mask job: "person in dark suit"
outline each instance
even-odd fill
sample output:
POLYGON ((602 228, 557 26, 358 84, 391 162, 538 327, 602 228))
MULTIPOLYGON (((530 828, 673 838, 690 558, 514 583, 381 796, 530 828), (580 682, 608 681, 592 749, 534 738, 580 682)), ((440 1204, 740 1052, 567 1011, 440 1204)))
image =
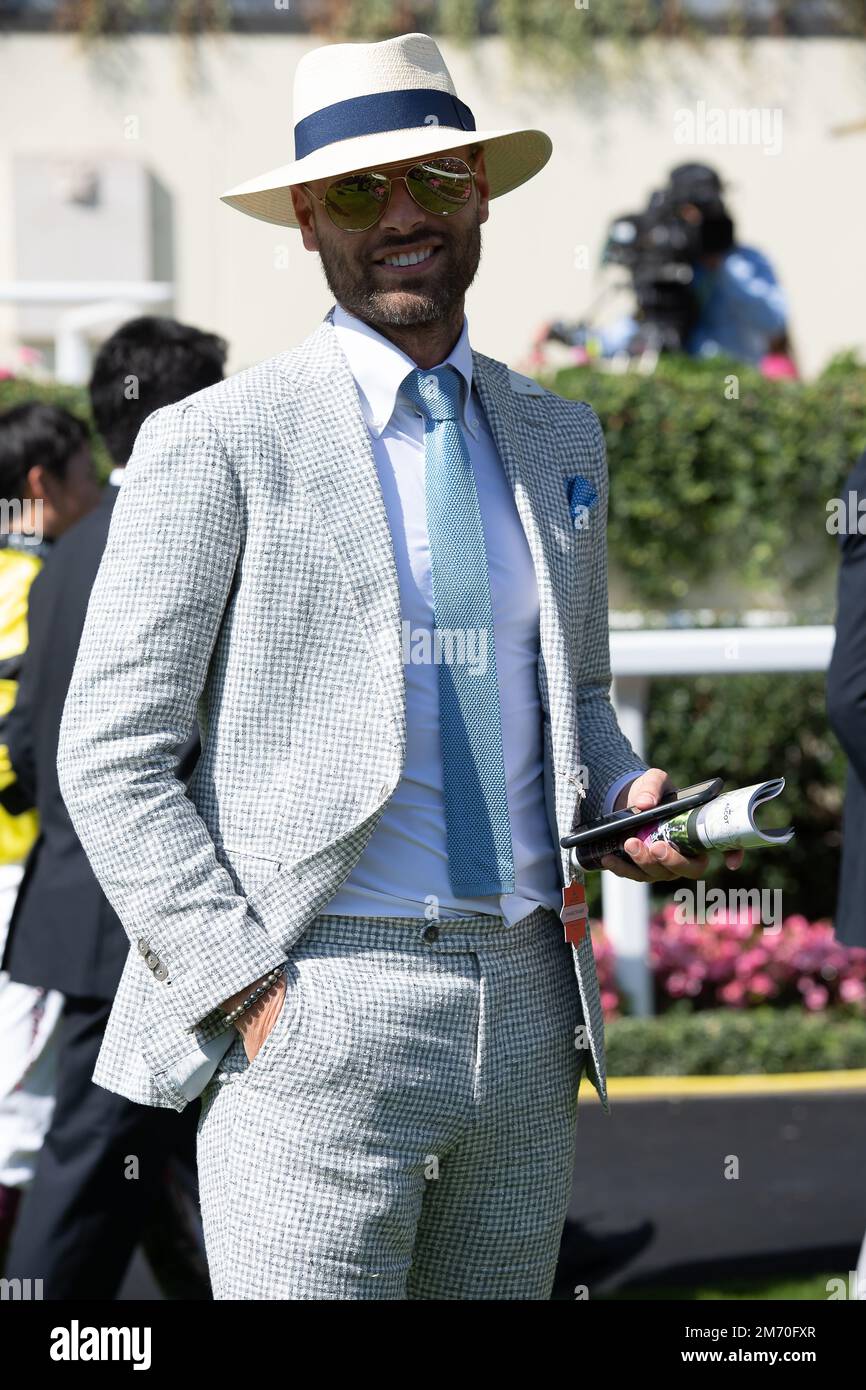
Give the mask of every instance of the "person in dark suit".
MULTIPOLYGON (((115 465, 97 507, 63 536, 30 591, 30 643, 16 701, 5 731, 9 755, 17 779, 5 793, 9 808, 36 805, 41 831, 27 863, 9 929, 3 964, 14 981, 60 990, 64 995, 54 1116, 14 1230, 5 1271, 7 1277, 42 1279, 44 1297, 110 1299, 116 1295, 136 1246, 143 1240, 163 1290, 184 1297, 210 1297, 206 1266, 189 1231, 168 1240, 161 1224, 183 1222, 182 1186, 194 1192, 196 1105, 184 1114, 139 1106, 93 1083, 92 1073, 129 946, 123 926, 100 888, 71 823, 58 786, 56 759, 61 718, 90 596, 108 536, 113 508, 139 427, 151 412, 222 380, 226 351, 224 340, 168 319, 145 317, 128 322, 101 346, 89 385, 94 419, 115 465), (176 1279, 188 1256, 189 1280, 176 1279)), ((186 783, 199 754, 198 731, 194 728, 178 750, 177 776, 186 783)))
MULTIPOLYGON (((0 789, 15 781, 5 742, 5 721, 14 704, 28 640, 28 604, 30 587, 59 536, 98 504, 101 492, 90 448, 90 433, 84 421, 58 405, 31 398, 0 413, 0 675, 0 789)), ((32 1182, 36 1161, 53 1112, 57 1025, 64 1000, 59 992, 13 982, 0 970, 0 1269, 24 1189, 32 1182)), ((0 957, 28 856, 38 836, 38 815, 29 802, 21 810, 9 811, 0 801, 0 957)))
POLYGON ((828 674, 827 707, 829 721, 846 754, 849 762, 843 817, 842 848, 835 926, 836 937, 844 945, 866 947, 866 758, 866 453, 862 454, 841 492, 849 525, 840 533, 841 565, 839 577, 835 645, 828 674))
MULTIPOLYGON (((844 945, 866 947, 866 771, 866 455, 864 451, 847 479, 842 494, 847 525, 839 534, 841 553, 836 624, 836 638, 828 675, 827 706, 829 721, 847 756, 848 766, 842 830, 842 850, 834 928, 837 939, 844 945)), ((855 1287, 857 1297, 866 1300, 866 1234, 858 1258, 855 1287)))

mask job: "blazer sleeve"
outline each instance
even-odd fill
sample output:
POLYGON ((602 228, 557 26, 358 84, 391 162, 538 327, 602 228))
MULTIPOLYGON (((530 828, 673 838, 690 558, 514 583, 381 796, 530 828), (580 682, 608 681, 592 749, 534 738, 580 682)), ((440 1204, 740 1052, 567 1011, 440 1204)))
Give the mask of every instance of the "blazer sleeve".
POLYGON ((626 772, 636 776, 649 767, 636 752, 620 728, 610 699, 611 675, 610 663, 607 559, 607 524, 609 485, 606 447, 600 421, 588 405, 580 405, 589 418, 592 444, 600 484, 598 504, 590 510, 589 577, 587 591, 587 608, 578 656, 577 702, 581 755, 587 769, 587 796, 584 805, 584 820, 597 819, 602 815, 608 792, 626 772))
POLYGON ((91 596, 61 723, 57 763, 60 788, 72 821, 102 889, 121 920, 143 970, 150 972, 169 1012, 191 1032, 220 1004, 286 959, 284 951, 272 941, 219 861, 206 825, 176 775, 177 749, 190 734, 235 573, 241 536, 237 483, 221 440, 204 411, 190 399, 155 411, 141 428, 113 512, 106 544, 91 596))
MULTIPOLYGON (((841 549, 835 642, 827 680, 827 708, 829 721, 861 783, 866 787, 866 534, 853 531, 840 536, 841 549)), ((855 518, 866 526, 866 454, 864 452, 845 484, 843 495, 847 502, 851 493, 865 505, 855 518)))

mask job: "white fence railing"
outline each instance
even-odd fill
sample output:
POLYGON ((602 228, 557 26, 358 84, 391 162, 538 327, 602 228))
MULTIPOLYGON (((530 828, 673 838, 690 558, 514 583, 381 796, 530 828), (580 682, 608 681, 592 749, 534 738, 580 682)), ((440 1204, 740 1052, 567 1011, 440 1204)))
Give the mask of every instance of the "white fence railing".
POLYGON ((111 331, 126 320, 172 303, 174 288, 172 282, 128 281, 81 281, 14 281, 0 283, 0 302, 20 305, 69 306, 58 310, 54 327, 54 377, 65 384, 80 385, 88 380, 91 363, 90 337, 96 330, 111 331))
MULTIPOLYGON (((652 750, 645 747, 645 717, 649 678, 709 674, 729 676, 748 673, 821 671, 828 667, 835 635, 832 625, 740 628, 670 629, 611 633, 611 661, 614 678, 612 696, 621 727, 639 755, 652 764, 652 750)), ((615 951, 617 979, 621 989, 629 996, 634 1014, 646 1016, 653 1012, 652 985, 649 964, 650 885, 619 878, 608 872, 601 875, 604 927, 615 951)), ((688 769, 690 780, 698 781, 715 774, 712 768, 688 769)), ((774 769, 755 768, 755 781, 776 774, 774 769)))

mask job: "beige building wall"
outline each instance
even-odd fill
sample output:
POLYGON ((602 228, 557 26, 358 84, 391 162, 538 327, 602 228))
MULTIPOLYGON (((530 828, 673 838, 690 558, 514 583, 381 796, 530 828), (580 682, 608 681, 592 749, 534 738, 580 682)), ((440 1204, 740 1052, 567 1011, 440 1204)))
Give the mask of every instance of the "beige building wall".
MULTIPOLYGON (((579 317, 599 289, 592 270, 611 215, 638 208, 672 165, 691 157, 713 162, 730 182, 730 200, 741 238, 768 252, 791 298, 793 336, 805 372, 812 374, 839 348, 866 345, 866 42, 761 40, 745 46, 716 38, 697 48, 677 43, 645 44, 627 53, 607 51, 605 69, 555 88, 539 70, 521 87, 502 42, 488 39, 468 50, 442 42, 459 93, 473 109, 480 126, 539 125, 551 134, 556 150, 546 170, 528 185, 492 204, 481 271, 467 303, 476 347, 520 366, 538 324, 553 317, 579 317), (678 143, 689 117, 760 106, 766 112, 764 144, 678 143), (832 128, 860 122, 861 129, 841 138, 832 128)), ((0 281, 14 278, 12 159, 23 154, 83 157, 107 152, 142 160, 166 191, 173 211, 177 316, 228 336, 233 370, 290 346, 311 329, 331 303, 315 258, 302 250, 297 232, 261 224, 219 203, 217 195, 232 185, 292 158, 291 99, 293 69, 300 55, 318 40, 272 36, 229 36, 186 48, 179 40, 152 35, 88 52, 73 38, 51 35, 0 38, 0 281)), ((0 353, 7 353, 15 339, 16 314, 0 305, 0 353)))

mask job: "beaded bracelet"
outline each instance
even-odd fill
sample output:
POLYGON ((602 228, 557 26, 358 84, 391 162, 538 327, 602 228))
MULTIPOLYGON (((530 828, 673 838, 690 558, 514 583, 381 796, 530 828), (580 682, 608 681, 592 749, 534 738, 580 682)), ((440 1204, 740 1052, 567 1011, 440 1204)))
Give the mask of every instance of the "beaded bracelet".
POLYGON ((252 991, 250 995, 230 1012, 223 1015, 226 1024, 232 1024, 268 991, 279 980, 286 968, 286 961, 266 975, 258 987, 252 991))

